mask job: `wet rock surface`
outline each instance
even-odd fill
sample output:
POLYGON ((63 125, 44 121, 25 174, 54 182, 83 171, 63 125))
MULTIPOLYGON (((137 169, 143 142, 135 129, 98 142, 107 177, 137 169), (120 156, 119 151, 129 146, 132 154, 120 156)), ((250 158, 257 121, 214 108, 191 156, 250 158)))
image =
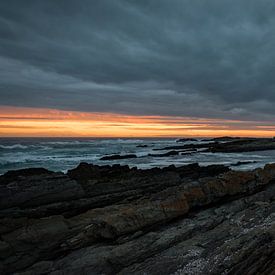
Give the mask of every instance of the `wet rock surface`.
POLYGON ((9 172, 0 177, 0 274, 188 274, 273 274, 275 267, 275 164, 270 164, 261 169, 250 171, 232 171, 227 167, 220 165, 201 167, 197 164, 178 167, 173 166, 143 170, 117 165, 98 166, 81 162, 80 165, 66 174, 52 172, 45 169, 28 169, 9 172))

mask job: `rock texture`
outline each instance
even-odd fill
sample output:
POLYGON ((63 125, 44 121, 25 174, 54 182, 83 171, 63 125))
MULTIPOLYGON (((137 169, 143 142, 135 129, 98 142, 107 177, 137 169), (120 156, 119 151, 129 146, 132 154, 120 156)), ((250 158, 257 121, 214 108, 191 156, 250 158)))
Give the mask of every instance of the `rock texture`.
POLYGON ((266 165, 264 168, 246 172, 232 171, 228 168, 220 165, 201 167, 196 164, 179 167, 171 166, 161 169, 140 170, 126 166, 99 166, 82 163, 77 167, 66 174, 51 172, 43 168, 12 171, 0 177, 0 274, 7 274, 195 274, 275 274, 275 164, 266 165))

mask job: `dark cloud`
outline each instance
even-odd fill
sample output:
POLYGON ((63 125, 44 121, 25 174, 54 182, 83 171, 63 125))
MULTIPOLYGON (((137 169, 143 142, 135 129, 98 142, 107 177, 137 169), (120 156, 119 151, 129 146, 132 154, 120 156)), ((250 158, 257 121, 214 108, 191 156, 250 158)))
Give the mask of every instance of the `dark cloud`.
POLYGON ((275 0, 153 0, 149 1, 133 0, 82 0, 78 1, 68 0, 34 0, 0 1, 0 105, 40 107, 97 112, 115 112, 131 114, 165 115, 270 120, 275 119, 275 27, 275 0))

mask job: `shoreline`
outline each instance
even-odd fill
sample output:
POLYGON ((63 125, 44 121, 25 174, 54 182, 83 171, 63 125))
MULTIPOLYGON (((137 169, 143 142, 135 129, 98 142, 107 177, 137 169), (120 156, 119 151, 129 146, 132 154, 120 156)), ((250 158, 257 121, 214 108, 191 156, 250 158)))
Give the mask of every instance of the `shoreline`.
POLYGON ((100 165, 111 164, 117 163, 122 165, 129 164, 131 167, 136 166, 143 169, 153 167, 164 167, 171 164, 178 166, 185 165, 197 162, 201 165, 218 164, 224 164, 233 167, 239 162, 247 164, 240 166, 240 170, 246 170, 261 167, 267 163, 275 161, 274 155, 275 149, 275 139, 264 139, 232 137, 219 137, 219 138, 204 140, 198 140, 186 138, 163 140, 158 139, 142 140, 133 139, 121 140, 104 140, 66 139, 50 140, 46 139, 2 141, 0 144, 0 175, 10 170, 35 167, 41 166, 54 171, 66 171, 72 168, 81 162, 88 162, 100 165))

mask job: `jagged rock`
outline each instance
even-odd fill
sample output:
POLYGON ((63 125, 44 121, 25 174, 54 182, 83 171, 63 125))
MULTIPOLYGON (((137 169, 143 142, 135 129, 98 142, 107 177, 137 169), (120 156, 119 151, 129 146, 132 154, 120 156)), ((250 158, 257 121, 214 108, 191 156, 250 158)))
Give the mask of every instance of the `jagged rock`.
POLYGON ((198 274, 271 274, 275 267, 274 255, 275 251, 275 164, 266 165, 263 169, 256 169, 252 171, 232 171, 221 165, 202 167, 196 164, 179 167, 171 166, 161 169, 140 170, 126 166, 100 166, 82 163, 76 168, 71 170, 66 174, 43 171, 19 171, 0 176, 1 187, 6 197, 1 197, 0 221, 0 268, 1 274, 17 273, 22 274, 198 274), (12 187, 13 193, 8 191, 12 187), (18 200, 13 199, 14 195, 18 200))

